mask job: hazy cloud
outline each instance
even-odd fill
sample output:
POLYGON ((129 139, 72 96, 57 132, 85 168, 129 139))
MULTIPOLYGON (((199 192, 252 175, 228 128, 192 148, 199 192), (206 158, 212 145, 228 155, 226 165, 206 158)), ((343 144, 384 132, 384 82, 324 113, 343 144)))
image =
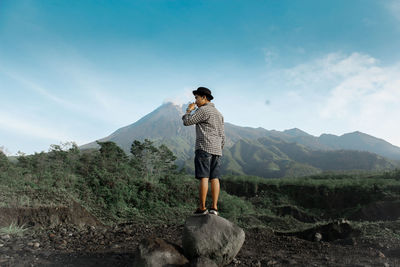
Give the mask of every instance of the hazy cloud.
POLYGON ((66 135, 58 129, 56 129, 48 125, 43 125, 37 120, 30 120, 26 118, 22 118, 9 113, 8 112, 0 111, 0 129, 9 131, 13 132, 18 135, 22 135, 29 136, 42 139, 48 139, 52 141, 63 141, 70 140, 70 136, 66 135))
POLYGON ((55 95, 50 93, 49 90, 45 89, 44 87, 33 81, 27 79, 16 73, 9 72, 5 71, 2 71, 4 74, 18 82, 22 85, 27 89, 32 91, 51 101, 68 108, 77 108, 73 104, 55 95))
POLYGON ((400 0, 389 0, 391 1, 384 2, 387 8, 392 15, 399 20, 400 20, 400 0))
POLYGON ((383 138, 400 145, 400 138, 397 133, 400 132, 400 126, 396 121, 400 116, 400 71, 400 63, 390 66, 381 66, 378 60, 369 55, 358 53, 347 55, 339 53, 333 53, 320 58, 297 66, 293 68, 280 71, 281 77, 279 81, 285 86, 286 107, 295 105, 298 115, 314 118, 314 124, 318 123, 315 116, 319 117, 320 125, 326 125, 349 131, 358 130, 383 138))
POLYGON ((190 86, 183 88, 183 90, 179 93, 173 96, 170 96, 164 99, 163 103, 171 102, 176 105, 181 106, 188 103, 189 102, 194 102, 194 96, 192 92, 192 91, 196 89, 193 87, 188 87, 190 86))

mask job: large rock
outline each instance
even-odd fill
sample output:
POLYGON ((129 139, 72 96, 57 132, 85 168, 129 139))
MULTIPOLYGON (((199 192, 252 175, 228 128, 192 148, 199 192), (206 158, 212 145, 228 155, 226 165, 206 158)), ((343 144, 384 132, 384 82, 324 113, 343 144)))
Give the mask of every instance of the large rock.
POLYGON ((206 214, 208 215, 194 216, 188 217, 185 223, 183 235, 183 248, 186 256, 192 260, 203 257, 211 259, 219 266, 223 266, 230 263, 239 251, 243 244, 245 239, 245 234, 243 230, 229 221, 219 216, 206 214))
POLYGON ((208 258, 202 257, 196 259, 191 261, 190 263, 190 267, 218 267, 218 266, 215 262, 208 258))
POLYGON ((158 238, 153 239, 148 238, 141 241, 136 252, 135 256, 135 260, 133 266, 142 267, 153 267, 176 266, 186 266, 189 262, 183 254, 182 249, 178 246, 174 244, 167 242, 162 239, 158 238))

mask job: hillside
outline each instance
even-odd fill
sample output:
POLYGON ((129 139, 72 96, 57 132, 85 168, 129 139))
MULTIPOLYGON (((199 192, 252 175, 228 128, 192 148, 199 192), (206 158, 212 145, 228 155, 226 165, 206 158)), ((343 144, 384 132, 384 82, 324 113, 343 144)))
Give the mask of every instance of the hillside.
MULTIPOLYGON (((316 137, 296 128, 284 131, 268 130, 261 127, 255 128, 238 126, 225 121, 226 145, 224 151, 223 173, 256 175, 267 177, 299 176, 317 173, 328 170, 371 170, 392 169, 399 165, 393 160, 400 160, 400 149, 383 140, 360 132, 350 133, 339 136, 324 134, 319 137, 316 137)), ((195 126, 183 126, 181 118, 188 105, 177 105, 169 102, 162 105, 136 122, 120 129, 98 141, 112 141, 121 147, 128 154, 133 140, 151 139, 157 145, 164 144, 168 146, 177 157, 176 163, 189 171, 193 171, 193 161, 195 137, 195 126)), ((83 150, 87 149, 98 148, 96 141, 79 147, 83 150)))

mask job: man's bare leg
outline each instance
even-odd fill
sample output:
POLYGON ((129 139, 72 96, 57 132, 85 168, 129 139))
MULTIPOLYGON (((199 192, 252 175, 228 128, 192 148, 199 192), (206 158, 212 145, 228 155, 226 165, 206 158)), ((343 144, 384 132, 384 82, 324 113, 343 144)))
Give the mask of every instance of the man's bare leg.
POLYGON ((209 178, 201 178, 200 182, 199 191, 199 200, 200 198, 199 208, 203 210, 206 209, 206 199, 208 191, 208 182, 209 178))
POLYGON ((213 179, 211 179, 211 186, 212 204, 212 208, 216 210, 218 210, 217 206, 219 194, 220 192, 220 186, 219 179, 217 178, 213 179))

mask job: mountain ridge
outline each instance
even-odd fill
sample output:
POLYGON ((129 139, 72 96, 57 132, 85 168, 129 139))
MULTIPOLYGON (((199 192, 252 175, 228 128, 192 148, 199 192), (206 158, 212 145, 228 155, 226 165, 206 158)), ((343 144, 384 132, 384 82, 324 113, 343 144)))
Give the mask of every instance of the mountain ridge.
MULTIPOLYGON (((304 156, 308 154, 319 154, 321 158, 340 153, 335 151, 343 151, 342 155, 352 154, 369 161, 371 165, 377 163, 378 170, 383 166, 393 169, 396 165, 392 160, 400 160, 400 148, 393 145, 386 141, 358 131, 339 136, 331 134, 321 134, 318 138, 297 128, 288 129, 283 131, 269 130, 259 127, 244 127, 225 122, 226 145, 223 152, 226 162, 225 171, 229 170, 228 165, 234 166, 245 171, 237 172, 245 174, 249 173, 248 166, 256 167, 251 164, 245 164, 239 160, 243 156, 237 151, 230 151, 235 145, 248 146, 246 152, 253 150, 260 158, 257 162, 264 166, 269 166, 271 170, 284 167, 280 162, 286 158, 294 164, 303 164, 301 168, 310 170, 314 172, 328 169, 314 166, 312 162, 300 163, 298 158, 294 160, 292 155, 283 156, 282 147, 296 144, 303 147, 303 151, 296 147, 296 151, 304 156), (372 160, 366 155, 348 151, 356 151, 376 154, 372 160), (264 142, 267 137, 270 141, 264 144, 265 148, 261 148, 259 142, 260 137, 264 142), (266 156, 272 154, 276 155, 267 161, 266 156), (271 140, 276 141, 280 148, 276 145, 272 145, 271 140), (380 157, 388 158, 384 163, 380 157), (249 144, 240 140, 250 140, 249 144)), ((194 125, 190 126, 184 126, 181 118, 189 104, 178 105, 168 101, 133 123, 118 129, 108 136, 98 140, 101 141, 112 141, 121 147, 125 152, 129 153, 131 144, 135 140, 141 141, 148 139, 154 141, 155 145, 166 144, 178 158, 177 164, 190 170, 194 153, 195 133, 194 125)), ((83 150, 97 148, 96 141, 79 147, 83 150)), ((248 158, 252 158, 252 154, 247 154, 248 158)), ((281 170, 280 174, 287 173, 281 170)), ((354 167, 358 164, 354 161, 354 167)), ((332 169, 338 169, 334 165, 332 169)), ((314 157, 314 161, 319 161, 314 157)))

